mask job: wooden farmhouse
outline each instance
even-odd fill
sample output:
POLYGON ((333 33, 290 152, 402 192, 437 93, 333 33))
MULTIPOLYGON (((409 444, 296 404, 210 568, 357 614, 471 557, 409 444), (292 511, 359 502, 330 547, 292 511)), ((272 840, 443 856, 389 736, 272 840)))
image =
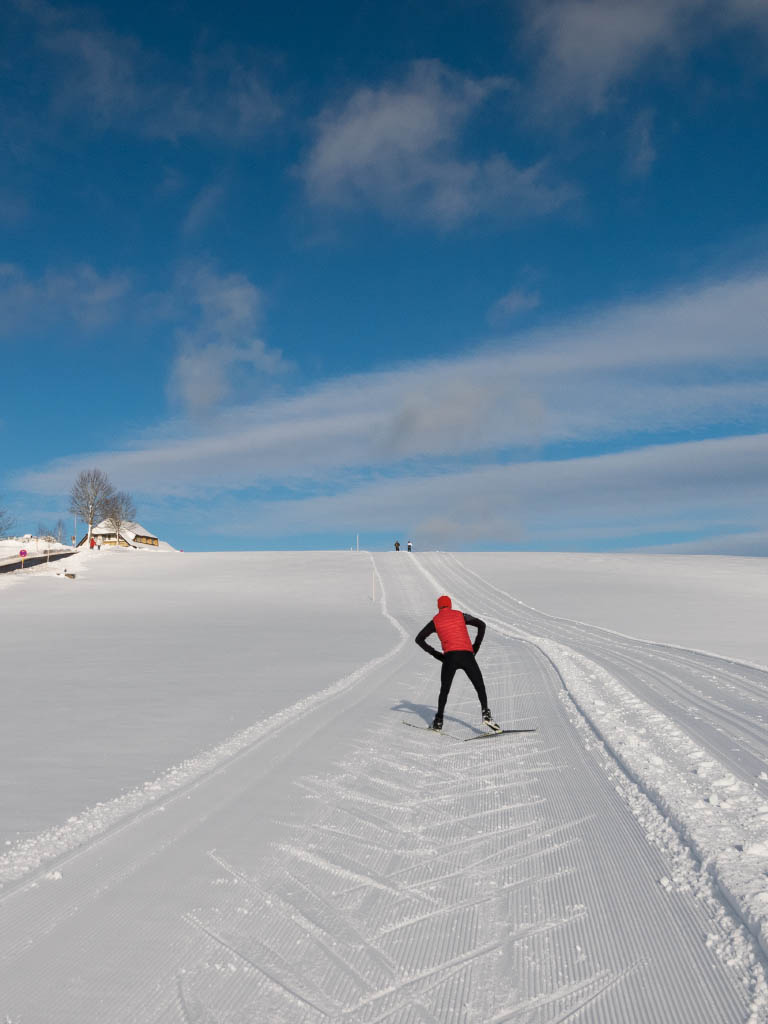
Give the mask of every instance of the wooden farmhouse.
MULTIPOLYGON (((102 546, 117 546, 135 548, 156 548, 160 545, 157 536, 150 533, 139 523, 131 522, 123 524, 117 537, 113 526, 105 520, 92 528, 92 535, 98 541, 100 538, 102 546)), ((88 546, 88 534, 86 533, 77 546, 88 546)))

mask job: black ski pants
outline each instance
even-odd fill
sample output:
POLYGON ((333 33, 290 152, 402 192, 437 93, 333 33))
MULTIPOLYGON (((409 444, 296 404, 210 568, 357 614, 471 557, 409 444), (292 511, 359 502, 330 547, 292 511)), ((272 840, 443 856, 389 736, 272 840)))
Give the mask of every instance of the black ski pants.
POLYGON ((472 651, 451 651, 445 653, 442 661, 441 680, 441 687, 438 704, 437 717, 442 718, 455 673, 460 669, 465 672, 476 691, 483 711, 487 708, 487 697, 482 674, 480 668, 472 651))

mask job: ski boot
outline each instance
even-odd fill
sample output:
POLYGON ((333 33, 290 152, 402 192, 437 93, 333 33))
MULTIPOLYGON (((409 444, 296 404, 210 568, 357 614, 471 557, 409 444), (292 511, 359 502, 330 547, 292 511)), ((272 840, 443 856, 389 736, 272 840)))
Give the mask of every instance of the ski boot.
POLYGON ((436 715, 430 728, 434 731, 442 732, 443 721, 443 717, 436 715))
POLYGON ((501 726, 496 723, 492 716, 489 708, 484 708, 482 714, 482 720, 484 725, 485 725, 494 732, 501 732, 502 730, 501 726))

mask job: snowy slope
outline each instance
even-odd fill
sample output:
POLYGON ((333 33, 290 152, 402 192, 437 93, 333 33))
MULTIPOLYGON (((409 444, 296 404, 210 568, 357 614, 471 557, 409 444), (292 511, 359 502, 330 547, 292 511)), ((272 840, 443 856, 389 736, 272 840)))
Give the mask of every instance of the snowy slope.
POLYGON ((651 640, 713 652, 725 657, 768 665, 768 558, 749 557, 528 552, 460 554, 461 563, 489 581, 539 610, 651 640))
POLYGON ((0 842, 33 836, 83 809, 151 780, 216 744, 329 685, 389 649, 396 632, 371 602, 371 565, 349 553, 191 554, 111 550, 79 553, 57 567, 42 566, 0 578, 0 656, 5 673, 0 694, 0 842))
MULTIPOLYGON (((763 1022, 768 1020, 764 939, 768 852, 761 849, 767 794, 765 731, 755 727, 768 706, 765 672, 621 637, 531 611, 449 555, 376 555, 378 604, 371 603, 369 556, 348 554, 338 567, 338 588, 306 589, 307 569, 265 555, 280 611, 295 610, 274 669, 291 683, 262 708, 235 703, 245 726, 206 758, 190 758, 188 769, 73 849, 6 881, 0 893, 0 1014, 15 1024, 42 1022, 414 1022, 763 1022), (481 731, 475 692, 458 678, 449 703, 444 736, 403 728, 402 718, 421 725, 432 718, 438 667, 410 642, 442 590, 490 623, 481 658, 493 711, 506 724, 536 725, 536 734, 461 743, 481 731)), ((182 556, 120 563, 87 562, 91 613, 129 587, 134 603, 170 630, 191 617, 185 637, 201 636, 194 656, 201 659, 212 638, 204 623, 242 612, 218 654, 221 701, 252 656, 254 637, 244 626, 269 605, 269 593, 251 588, 253 564, 197 562, 197 587, 182 556), (165 580, 145 568, 166 561, 165 580)), ((173 687, 180 645, 151 644, 153 674, 170 723, 174 705, 183 713, 182 691, 173 687)), ((58 637, 60 653, 77 651, 82 675, 93 627, 80 610, 58 637)), ((96 687, 72 696, 71 710, 83 712, 96 687)), ((212 741, 224 723, 208 700, 212 741)), ((15 586, 0 592, 4 603, 24 593, 15 586)), ((49 694, 55 685, 52 664, 44 662, 49 694)), ((117 656, 128 657, 129 644, 115 639, 117 656)), ((101 749, 118 752, 119 731, 101 749)), ((108 722, 86 718, 92 731, 108 722)))

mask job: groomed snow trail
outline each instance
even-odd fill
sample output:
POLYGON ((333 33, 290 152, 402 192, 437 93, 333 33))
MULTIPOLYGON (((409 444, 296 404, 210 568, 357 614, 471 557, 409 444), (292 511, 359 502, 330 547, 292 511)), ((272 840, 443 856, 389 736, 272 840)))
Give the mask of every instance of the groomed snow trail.
MULTIPOLYGON (((462 676, 456 678, 446 714, 445 737, 402 727, 402 718, 425 725, 434 712, 439 666, 393 630, 393 651, 341 693, 333 691, 293 724, 282 724, 205 775, 0 895, 0 1016, 12 1024, 172 1024, 310 1024, 327 1021, 475 1024, 593 1024, 723 1024, 767 1021, 762 960, 750 935, 732 918, 670 823, 635 786, 597 738, 568 695, 558 671, 535 644, 506 635, 520 624, 516 603, 445 557, 376 556, 387 612, 411 638, 433 613, 436 581, 463 607, 499 624, 489 630, 480 657, 494 714, 507 726, 537 726, 537 733, 470 743, 456 741, 480 731, 477 697, 462 676)), ((524 633, 553 638, 555 626, 529 609, 524 633)))
POLYGON ((768 670, 709 654, 635 639, 581 623, 540 613, 469 572, 454 555, 427 555, 421 571, 431 578, 427 564, 458 586, 469 604, 479 599, 502 636, 522 638, 538 647, 555 666, 569 695, 629 777, 635 779, 675 828, 713 880, 718 891, 758 940, 764 961, 768 956, 768 685, 768 670))

